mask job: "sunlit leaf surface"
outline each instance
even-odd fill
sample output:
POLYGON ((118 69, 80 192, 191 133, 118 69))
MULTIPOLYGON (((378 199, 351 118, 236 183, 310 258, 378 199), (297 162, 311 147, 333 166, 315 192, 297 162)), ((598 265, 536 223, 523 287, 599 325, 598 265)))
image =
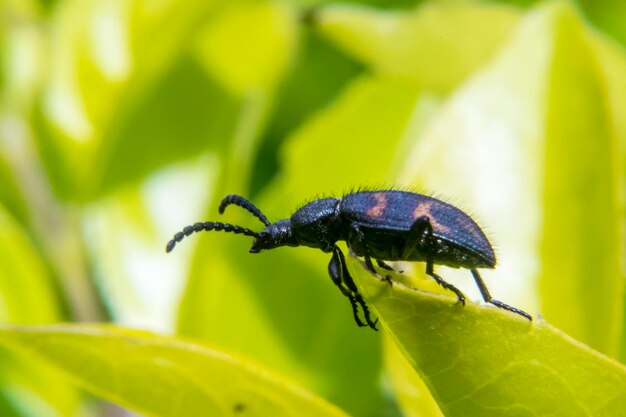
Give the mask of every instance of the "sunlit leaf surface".
MULTIPOLYGON (((250 238, 215 233, 210 235, 189 237, 201 240, 180 312, 180 329, 184 334, 205 338, 256 359, 297 378, 303 384, 351 412, 360 415, 380 408, 382 399, 377 378, 381 366, 377 335, 357 329, 352 319, 348 302, 334 286, 327 275, 328 255, 308 248, 282 248, 256 255, 249 254, 250 238), (363 384, 353 384, 358 379, 363 384)), ((269 190, 255 202, 271 220, 289 216, 295 208, 318 193, 334 191, 339 195, 350 188, 379 180, 397 157, 396 143, 401 141, 418 102, 418 93, 395 83, 366 77, 352 83, 337 102, 307 123, 290 138, 284 154, 286 175, 276 180, 269 190), (373 151, 381 134, 387 136, 389 145, 373 151), (361 145, 355 146, 345 137, 355 138, 361 145)), ((240 209, 232 206, 220 220, 244 224, 256 230, 263 226, 240 209)), ((207 219, 218 219, 217 209, 212 209, 207 219)))
MULTIPOLYGON (((619 262, 623 243, 619 234, 625 217, 618 207, 620 195, 617 158, 619 141, 611 133, 614 93, 608 95, 598 76, 598 69, 585 38, 587 32, 574 10, 564 3, 558 2, 533 9, 520 23, 495 59, 453 94, 414 149, 402 176, 454 198, 483 224, 497 249, 498 263, 495 271, 486 271, 485 275, 496 296, 535 312, 540 312, 550 321, 578 339, 609 355, 616 355, 621 330, 623 277, 619 262), (583 227, 589 215, 594 219, 592 228, 583 227), (540 300, 530 296, 540 289, 540 300)), ((457 278, 462 286, 464 271, 446 271, 446 275, 457 278)))
POLYGON ((403 415, 407 417, 443 417, 441 410, 430 393, 429 389, 410 363, 405 357, 395 342, 388 335, 384 335, 384 352, 385 370, 389 373, 394 394, 403 412, 403 415))
MULTIPOLYGON (((0 205, 0 283, 0 323, 28 324, 53 322, 59 320, 61 314, 50 279, 49 274, 32 243, 20 225, 0 205)), ((25 358, 3 348, 0 352, 0 410, 3 415, 19 416, 34 415, 66 416, 74 412, 78 402, 78 394, 66 384, 58 383, 58 374, 39 361, 25 360, 25 358)))
POLYGON ((138 331, 104 325, 58 325, 34 327, 4 327, 0 332, 0 342, 43 358, 69 374, 84 387, 108 399, 152 416, 232 416, 236 415, 267 416, 346 416, 343 412, 290 383, 259 368, 247 361, 201 345, 138 331))
POLYGON ((48 76, 32 119, 40 152, 51 183, 58 195, 68 199, 92 197, 115 186, 137 180, 163 164, 196 154, 206 147, 209 128, 199 124, 199 120, 214 115, 217 132, 227 131, 232 122, 232 101, 199 70, 198 65, 182 59, 189 36, 201 24, 217 1, 190 1, 178 4, 170 2, 129 2, 116 0, 104 3, 69 0, 61 2, 52 15, 49 39, 48 76), (184 139, 172 129, 173 124, 187 133, 184 139), (197 113, 186 110, 195 106, 197 113), (140 124, 145 130, 136 130, 140 124))
POLYGON ((377 279, 351 257, 348 262, 351 273, 364 297, 375 310, 385 328, 429 387, 444 414, 449 417, 464 416, 494 417, 551 415, 556 416, 618 416, 626 414, 626 368, 575 340, 539 318, 531 322, 517 315, 489 306, 480 306, 470 301, 464 308, 454 297, 435 294, 411 288, 397 282, 392 286, 377 279))
POLYGON ((262 90, 274 88, 291 62, 298 35, 296 13, 287 3, 271 2, 233 2, 230 7, 226 7, 211 20, 206 25, 198 38, 197 53, 205 67, 234 94, 243 96, 251 90, 262 90), (247 63, 241 66, 242 60, 247 63))
POLYGON ((359 59, 370 65, 383 76, 390 76, 441 93, 449 92, 471 73, 485 63, 498 49, 514 27, 520 14, 518 10, 509 6, 490 3, 444 4, 429 3, 414 10, 386 11, 355 5, 330 5, 313 11, 310 19, 312 24, 331 40, 359 59))
POLYGON ((610 102, 607 98, 606 86, 600 77, 595 55, 585 35, 581 21, 571 10, 563 9, 554 21, 554 54, 547 100, 544 202, 544 227, 542 247, 543 265, 540 286, 543 301, 542 311, 545 316, 578 339, 587 342, 596 349, 616 356, 623 317, 623 298, 619 294, 623 292, 625 277, 620 269, 621 244, 620 229, 626 219, 621 204, 623 181, 618 181, 619 145, 617 136, 612 133, 610 102), (590 310, 604 319, 602 324, 588 317, 590 310), (595 222, 592 228, 584 227, 591 212, 595 222), (579 305, 576 309, 566 308, 569 303, 579 305), (565 233, 569 238, 563 239, 565 233))

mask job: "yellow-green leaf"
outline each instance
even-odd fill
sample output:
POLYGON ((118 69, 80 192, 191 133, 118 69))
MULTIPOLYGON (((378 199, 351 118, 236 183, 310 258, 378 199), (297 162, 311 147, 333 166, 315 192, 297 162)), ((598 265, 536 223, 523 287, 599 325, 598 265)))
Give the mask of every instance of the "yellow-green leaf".
POLYGON ((323 7, 313 12, 312 21, 322 33, 354 56, 370 65, 381 74, 399 78, 437 92, 446 93, 450 91, 475 70, 486 63, 497 50, 514 27, 520 14, 518 10, 509 6, 489 3, 451 4, 437 4, 431 3, 410 11, 385 11, 353 5, 332 5, 323 7))
POLYGON ((432 396, 428 388, 424 382, 401 351, 396 343, 386 334, 384 334, 383 344, 385 369, 389 375, 394 394, 405 417, 443 417, 441 410, 432 396))
POLYGON ((219 13, 204 26, 197 41, 197 54, 206 68, 234 94, 241 97, 251 90, 269 91, 274 88, 291 62, 297 39, 297 23, 295 11, 287 3, 273 2, 234 2, 219 13))
POLYGON ((19 224, 0 206, 0 270, 0 323, 32 324, 50 322, 58 319, 60 310, 56 300, 51 278, 33 244, 19 224))
MULTIPOLYGON (((611 123, 611 133, 617 141, 617 151, 612 155, 614 164, 619 169, 614 179, 618 193, 621 193, 621 202, 626 201, 626 55, 623 48, 613 42, 609 39, 594 32, 590 32, 589 41, 593 47, 593 51, 597 54, 598 63, 600 68, 601 78, 604 84, 605 102, 604 106, 608 111, 611 123)), ((624 298, 622 302, 621 342, 619 359, 626 364, 626 292, 624 292, 624 298)), ((621 240, 622 276, 626 277, 626 233, 622 232, 621 240)), ((622 215, 622 222, 626 221, 622 215)))
POLYGON ((350 258, 349 269, 364 297, 379 317, 382 324, 429 387, 446 417, 484 417, 579 416, 612 417, 626 415, 626 368, 617 362, 585 346, 539 318, 531 322, 515 314, 490 306, 481 306, 469 301, 464 308, 454 297, 426 292, 397 283, 392 286, 375 278, 363 268, 361 264, 350 258))
POLYGON ((129 182, 166 162, 193 155, 202 150, 211 129, 199 122, 209 115, 215 115, 218 131, 230 124, 233 103, 224 97, 225 93, 210 81, 197 63, 180 59, 190 38, 218 1, 192 0, 181 3, 166 1, 150 1, 130 2, 119 0, 100 2, 68 0, 59 3, 50 16, 49 29, 49 55, 44 57, 44 83, 32 122, 48 177, 57 194, 67 199, 79 199, 108 188, 108 181, 118 183, 123 179, 129 182), (170 133, 171 125, 184 126, 190 141, 181 140, 180 130, 170 133), (187 112, 180 102, 196 107, 200 113, 187 112), (125 172, 115 175, 121 164, 125 172), (144 128, 137 133, 137 124, 144 128), (221 118, 225 118, 227 123, 220 123, 221 118))
MULTIPOLYGON (((622 252, 624 215, 619 212, 620 190, 619 145, 614 133, 620 120, 612 106, 619 94, 608 94, 592 45, 584 39, 587 31, 582 20, 567 2, 554 2, 532 9, 520 22, 498 56, 453 94, 413 151, 402 177, 452 197, 487 229, 497 249, 498 263, 495 271, 485 271, 484 275, 495 296, 535 313, 539 312, 569 334, 606 354, 616 355, 621 327, 624 280, 618 259, 622 252), (593 227, 584 227, 589 216, 593 217, 593 227)), ((457 276, 463 288, 463 271, 445 270, 446 276, 457 276)), ((469 283, 463 289, 477 295, 474 286, 469 283)))
MULTIPOLYGON (((38 252, 22 227, 0 205, 0 284, 0 323, 29 324, 48 323, 59 320, 61 314, 51 278, 38 252)), ((27 360, 11 351, 0 347, 0 412, 7 412, 4 408, 12 404, 17 410, 15 415, 47 415, 57 417, 70 415, 75 412, 79 398, 75 390, 66 384, 58 383, 58 374, 39 361, 27 360)))
POLYGON ((623 190, 617 186, 624 183, 617 178, 620 174, 620 148, 617 137, 612 134, 610 103, 594 52, 586 36, 582 22, 574 12, 564 7, 554 29, 554 54, 547 93, 546 133, 542 255, 543 259, 540 286, 542 298, 542 312, 567 332, 605 353, 616 356, 622 322, 624 277, 620 269, 622 240, 620 234, 625 220, 621 201, 623 190), (588 221, 590 212, 595 220, 592 228, 580 227, 588 221), (572 304, 579 307, 568 308, 572 304))
MULTIPOLYGON (((327 273, 328 255, 309 248, 280 248, 257 255, 248 254, 251 240, 245 237, 214 233, 196 237, 200 240, 180 311, 180 330, 185 334, 204 338, 263 362, 287 374, 355 415, 362 415, 382 408, 378 380, 380 357, 377 336, 356 327, 351 316, 349 304, 332 283, 327 273)), ((286 217, 304 200, 323 192, 340 194, 352 187, 379 181, 403 152, 395 144, 402 143, 406 130, 418 124, 412 118, 420 119, 419 94, 396 83, 363 76, 352 82, 333 105, 319 113, 289 138, 283 153, 285 175, 275 181, 255 202, 271 220, 286 217), (380 137, 385 137, 386 145, 380 146, 380 137)), ((262 225, 237 208, 229 208, 222 218, 226 221, 245 225, 257 230, 262 225)), ((214 204, 206 219, 216 219, 217 211, 214 204)))
POLYGON ((29 352, 48 361, 64 371, 89 390, 107 399, 149 415, 165 417, 194 416, 230 416, 240 414, 255 416, 345 416, 340 410, 285 380, 268 372, 245 360, 212 348, 173 338, 112 326, 94 325, 66 325, 22 327, 5 327, 0 330, 0 342, 20 351, 29 352))

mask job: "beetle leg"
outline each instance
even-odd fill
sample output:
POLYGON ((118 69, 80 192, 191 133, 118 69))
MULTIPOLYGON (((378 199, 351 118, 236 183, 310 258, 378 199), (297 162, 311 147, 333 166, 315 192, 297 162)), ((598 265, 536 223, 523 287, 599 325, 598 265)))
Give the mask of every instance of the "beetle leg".
POLYGON ((353 294, 344 285, 342 278, 343 272, 343 268, 341 264, 340 259, 337 253, 340 250, 337 248, 333 253, 333 255, 328 266, 328 271, 332 281, 340 290, 342 294, 348 298, 350 302, 352 309, 355 321, 360 328, 366 325, 360 320, 358 314, 358 308, 353 294))
POLYGON ((428 217, 426 216, 421 216, 414 221, 409 231, 402 255, 402 259, 408 259, 413 251, 418 247, 428 246, 428 240, 432 238, 432 226, 428 217))
POLYGON ((376 258, 376 262, 378 266, 384 269, 391 271, 395 271, 394 268, 385 263, 383 260, 377 259, 376 258))
POLYGON ((349 298, 353 309, 355 320, 359 326, 364 326, 358 316, 357 302, 362 307, 365 320, 368 326, 374 330, 377 330, 376 325, 378 320, 372 321, 371 318, 369 309, 367 305, 359 292, 357 287, 349 273, 344 256, 339 247, 335 245, 333 249, 333 255, 329 267, 329 273, 334 283, 339 287, 343 294, 349 298))
MULTIPOLYGON (((391 271, 396 271, 394 269, 383 261, 378 259, 376 259, 376 264, 377 262, 378 266, 384 269, 391 271)), ((383 278, 384 282, 385 281, 391 286, 393 285, 393 281, 391 276, 386 274, 383 278)))
POLYGON ((426 274, 434 278, 436 282, 444 288, 453 292, 457 295, 458 301, 465 305, 465 296, 458 288, 442 279, 439 275, 435 274, 433 268, 433 261, 429 259, 426 263, 426 274))
POLYGON ((380 277, 377 272, 373 265, 371 258, 369 254, 369 249, 367 248, 366 239, 364 234, 357 223, 352 223, 351 228, 356 236, 359 245, 363 253, 363 257, 365 261, 368 270, 379 277, 380 277))
POLYGON ((485 283, 481 277, 476 269, 471 269, 472 276, 473 276, 478 287, 485 302, 489 303, 498 307, 512 312, 520 315, 532 321, 532 317, 527 313, 521 310, 508 305, 492 298, 485 283))
POLYGON ((369 309, 367 305, 359 292, 357 287, 352 278, 347 268, 345 257, 341 251, 337 246, 336 252, 341 262, 343 272, 342 277, 343 281, 352 293, 356 301, 360 304, 362 308, 364 313, 364 317, 369 327, 376 331, 378 330, 376 326, 378 319, 372 321, 369 309))
MULTIPOLYGON (((430 247, 432 242, 433 234, 432 226, 428 217, 426 216, 422 216, 417 218, 411 227, 408 235, 403 254, 403 258, 408 257, 416 247, 430 247)), ((426 274, 434 278, 436 282, 444 288, 453 292, 457 295, 458 301, 465 305, 465 296, 460 290, 453 285, 447 282, 434 272, 434 263, 431 256, 428 256, 426 263, 426 274)))
MULTIPOLYGON (((363 253, 363 257, 368 270, 373 274, 379 279, 388 283, 392 286, 392 279, 390 275, 382 276, 377 272, 373 265, 372 260, 367 247, 365 235, 357 223, 352 223, 351 227, 357 238, 359 247, 360 247, 363 253)), ((381 261, 377 260, 379 266, 382 262, 386 267, 382 268, 393 270, 391 267, 389 267, 381 261)))

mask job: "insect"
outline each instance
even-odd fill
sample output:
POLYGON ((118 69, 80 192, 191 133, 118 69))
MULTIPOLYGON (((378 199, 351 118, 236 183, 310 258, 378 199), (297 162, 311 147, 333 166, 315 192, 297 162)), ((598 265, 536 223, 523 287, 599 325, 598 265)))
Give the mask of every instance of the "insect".
POLYGON ((221 201, 218 212, 222 215, 227 206, 234 205, 244 208, 264 224, 264 230, 258 232, 236 225, 218 222, 200 222, 186 227, 168 242, 165 252, 170 252, 184 237, 200 231, 223 231, 255 237, 249 252, 254 253, 283 246, 309 246, 332 254, 328 268, 328 272, 333 282, 350 302, 357 326, 368 326, 376 331, 376 322, 371 319, 370 311, 348 271, 344 255, 336 242, 344 241, 355 254, 364 258, 367 269, 379 277, 391 282, 390 277, 379 276, 373 265, 372 258, 382 269, 393 270, 385 261, 420 261, 426 263, 426 274, 432 277, 442 287, 455 293, 460 303, 465 304, 465 297, 459 289, 447 282, 434 272, 434 264, 469 269, 480 291, 484 301, 532 320, 529 314, 492 298, 477 269, 495 267, 496 259, 492 246, 480 228, 472 218, 454 206, 432 197, 407 191, 389 190, 352 192, 340 198, 324 198, 313 200, 299 209, 289 218, 271 223, 253 203, 238 195, 228 195, 221 201), (363 309, 364 323, 358 315, 358 305, 363 309))

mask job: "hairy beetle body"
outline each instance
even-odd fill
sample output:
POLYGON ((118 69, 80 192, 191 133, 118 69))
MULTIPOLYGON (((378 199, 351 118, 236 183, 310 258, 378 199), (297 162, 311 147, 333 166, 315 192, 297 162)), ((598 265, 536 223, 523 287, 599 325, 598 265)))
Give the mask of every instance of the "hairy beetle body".
MULTIPOLYGON (((480 228, 469 216, 457 208, 440 200, 424 195, 409 192, 392 190, 381 192, 360 192, 349 194, 342 199, 339 212, 347 225, 355 222, 361 225, 370 255, 372 258, 393 261, 426 261, 428 252, 433 252, 433 263, 458 268, 494 268, 496 263, 495 255, 489 242, 480 228), (434 238, 433 242, 418 242, 412 246, 406 246, 416 242, 410 239, 411 228, 417 219, 423 216, 428 217, 434 238)), ((358 241, 348 238, 352 243, 351 247, 358 256, 365 256, 364 250, 358 247, 358 241)))
POLYGON ((250 252, 254 253, 282 246, 306 246, 320 249, 333 255, 327 268, 332 281, 350 301, 355 321, 360 326, 368 326, 376 330, 376 322, 371 320, 369 310, 348 271, 343 253, 337 245, 337 241, 344 241, 355 254, 364 258, 368 270, 391 283, 391 277, 381 277, 373 266, 373 258, 381 268, 393 269, 383 261, 421 261, 426 263, 426 272, 443 287, 455 293, 459 302, 464 304, 465 298, 461 291, 441 278, 433 271, 436 264, 469 269, 485 301, 499 307, 531 319, 527 313, 492 298, 484 282, 478 273, 477 268, 495 268, 496 260, 492 246, 478 225, 467 214, 455 207, 438 199, 417 193, 395 190, 350 192, 341 199, 329 198, 316 199, 301 207, 289 218, 272 223, 249 201, 239 195, 229 195, 222 200, 219 209, 220 215, 229 204, 245 208, 265 225, 264 231, 256 232, 239 226, 216 222, 197 223, 176 234, 166 247, 168 253, 185 237, 197 231, 223 231, 255 237, 250 252), (359 304, 363 310, 365 323, 361 321, 358 312, 359 304))

